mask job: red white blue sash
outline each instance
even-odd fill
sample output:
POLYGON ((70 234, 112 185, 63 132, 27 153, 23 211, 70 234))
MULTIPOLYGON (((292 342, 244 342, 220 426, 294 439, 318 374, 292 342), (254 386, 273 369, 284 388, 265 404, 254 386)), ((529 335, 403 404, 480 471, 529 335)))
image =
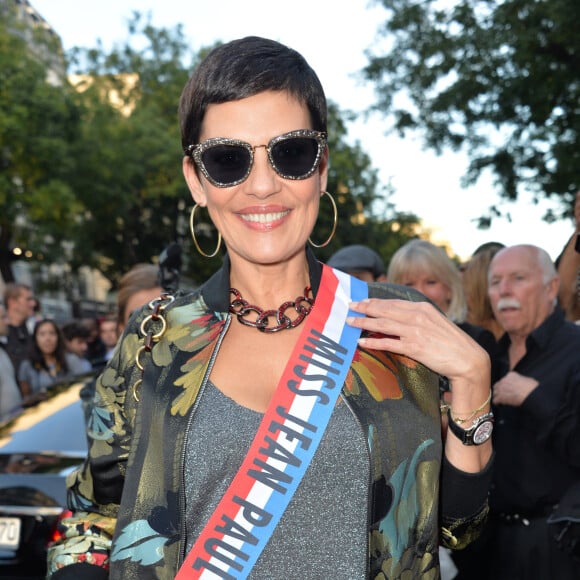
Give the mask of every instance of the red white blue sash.
POLYGON ((206 579, 246 579, 291 500, 320 442, 336 403, 356 349, 361 331, 345 324, 346 315, 358 316, 347 308, 350 301, 360 301, 368 296, 367 284, 324 265, 315 306, 304 322, 301 334, 245 459, 236 475, 188 555, 175 580, 206 579))

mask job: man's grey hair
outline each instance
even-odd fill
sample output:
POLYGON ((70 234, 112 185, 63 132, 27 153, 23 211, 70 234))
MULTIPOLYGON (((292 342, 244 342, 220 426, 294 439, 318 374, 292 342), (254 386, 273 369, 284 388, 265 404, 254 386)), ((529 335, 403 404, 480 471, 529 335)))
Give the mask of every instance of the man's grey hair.
POLYGON ((546 284, 558 275, 555 265, 553 261, 548 252, 541 248, 536 246, 530 246, 536 249, 538 260, 538 264, 542 270, 544 283, 546 284))

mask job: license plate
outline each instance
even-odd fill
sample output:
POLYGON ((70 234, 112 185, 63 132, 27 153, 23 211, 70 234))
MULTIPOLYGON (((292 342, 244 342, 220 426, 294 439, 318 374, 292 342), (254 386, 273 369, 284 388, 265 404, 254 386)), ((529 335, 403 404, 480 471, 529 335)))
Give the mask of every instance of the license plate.
POLYGON ((19 548, 20 538, 21 520, 18 518, 0 517, 0 549, 15 549, 19 548))

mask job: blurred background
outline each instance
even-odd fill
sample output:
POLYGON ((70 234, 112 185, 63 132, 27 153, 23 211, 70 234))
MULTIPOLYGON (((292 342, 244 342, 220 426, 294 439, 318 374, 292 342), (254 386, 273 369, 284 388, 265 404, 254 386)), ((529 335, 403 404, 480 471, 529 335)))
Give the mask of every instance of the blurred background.
MULTIPOLYGON (((317 253, 323 261, 343 245, 363 243, 376 249, 386 262, 406 240, 419 236, 441 245, 458 264, 468 259, 479 244, 492 240, 508 244, 535 242, 556 258, 574 229, 571 216, 580 159, 576 141, 579 128, 578 37, 572 25, 579 10, 575 0, 542 1, 523 8, 513 1, 366 2, 297 1, 286 14, 278 4, 257 1, 196 4, 182 0, 104 2, 0 0, 0 286, 14 279, 32 286, 45 314, 59 320, 103 314, 111 310, 120 276, 136 263, 158 263, 170 248, 180 248, 180 284, 192 288, 220 265, 221 257, 201 259, 192 247, 188 222, 192 201, 182 177, 176 106, 182 86, 200 57, 216 43, 252 33, 273 37, 300 50, 319 74, 330 101, 331 191, 337 199, 341 227, 330 245, 317 253)), ((206 215, 200 216, 198 237, 213 249, 216 234, 206 215)), ((323 205, 317 231, 324 240, 332 219, 330 208, 323 205)))

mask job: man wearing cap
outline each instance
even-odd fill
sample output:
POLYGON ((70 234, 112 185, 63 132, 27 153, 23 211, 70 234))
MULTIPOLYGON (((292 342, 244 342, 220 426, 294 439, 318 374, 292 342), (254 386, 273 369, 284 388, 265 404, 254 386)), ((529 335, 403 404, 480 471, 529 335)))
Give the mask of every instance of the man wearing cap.
POLYGON ((327 265, 336 269, 344 272, 366 282, 386 282, 386 269, 380 255, 375 251, 364 245, 350 245, 342 248, 333 254, 328 261, 327 265))

